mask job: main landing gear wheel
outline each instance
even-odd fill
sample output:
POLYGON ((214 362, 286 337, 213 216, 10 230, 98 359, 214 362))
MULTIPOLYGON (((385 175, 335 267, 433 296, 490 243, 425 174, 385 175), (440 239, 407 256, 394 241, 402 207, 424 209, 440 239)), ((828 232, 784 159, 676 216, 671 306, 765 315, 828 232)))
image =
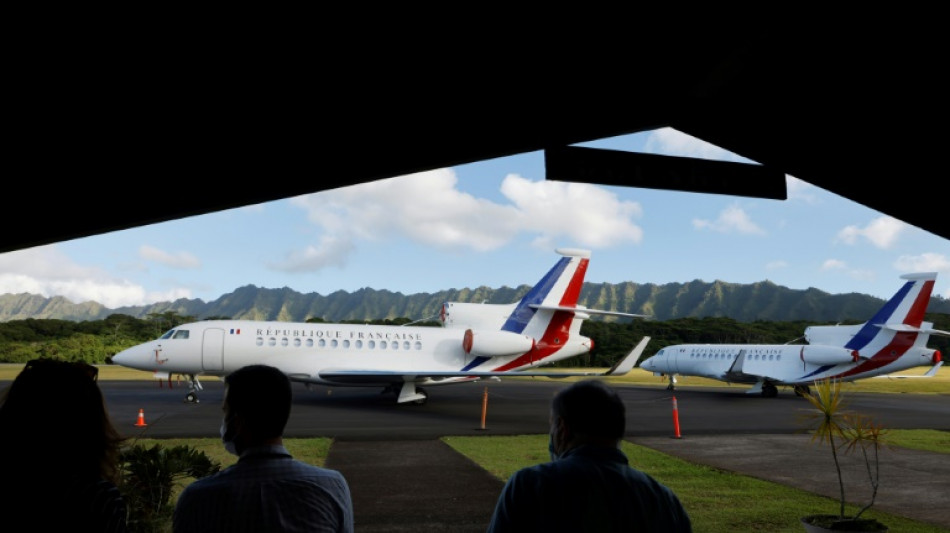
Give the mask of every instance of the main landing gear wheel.
POLYGON ((188 376, 190 383, 189 387, 189 391, 186 395, 184 401, 186 403, 197 403, 199 402, 197 394, 197 391, 204 390, 198 379, 196 375, 192 374, 188 376))
POLYGON ((773 398, 777 396, 778 392, 777 387, 770 383, 764 383, 762 389, 762 396, 768 398, 773 398))
POLYGON ((413 401, 411 402, 415 405, 423 405, 427 402, 428 396, 427 392, 426 391, 422 389, 417 387, 416 390, 417 393, 422 395, 424 397, 413 401))
POLYGON ((795 396, 803 397, 811 395, 810 388, 806 385, 798 385, 794 387, 795 396))

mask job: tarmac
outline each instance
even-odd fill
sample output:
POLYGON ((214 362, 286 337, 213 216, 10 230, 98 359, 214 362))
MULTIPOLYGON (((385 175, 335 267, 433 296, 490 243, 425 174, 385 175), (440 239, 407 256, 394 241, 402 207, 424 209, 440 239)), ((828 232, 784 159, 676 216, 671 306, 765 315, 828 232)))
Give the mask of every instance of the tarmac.
MULTIPOLYGON (((341 471, 348 480, 352 492, 357 531, 369 533, 396 532, 485 532, 503 483, 481 467, 437 439, 383 441, 336 440, 329 453, 325 466, 341 471)), ((630 441, 688 461, 809 491, 838 500, 838 484, 833 462, 826 446, 814 444, 806 434, 738 434, 670 437, 632 437, 630 441)), ((935 525, 950 532, 950 514, 946 507, 946 498, 950 491, 950 463, 947 455, 900 448, 885 450, 887 457, 881 463, 881 483, 873 508, 935 525)), ((841 456, 849 501, 869 501, 870 490, 863 464, 856 455, 841 456)))

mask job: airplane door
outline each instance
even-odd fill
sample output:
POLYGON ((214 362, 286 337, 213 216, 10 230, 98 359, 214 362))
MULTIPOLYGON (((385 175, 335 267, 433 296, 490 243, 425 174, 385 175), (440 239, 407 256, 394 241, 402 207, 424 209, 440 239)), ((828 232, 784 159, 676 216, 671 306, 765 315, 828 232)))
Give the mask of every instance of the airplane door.
POLYGON ((224 330, 220 328, 209 328, 204 330, 202 344, 202 368, 206 371, 219 371, 223 369, 223 356, 224 330))

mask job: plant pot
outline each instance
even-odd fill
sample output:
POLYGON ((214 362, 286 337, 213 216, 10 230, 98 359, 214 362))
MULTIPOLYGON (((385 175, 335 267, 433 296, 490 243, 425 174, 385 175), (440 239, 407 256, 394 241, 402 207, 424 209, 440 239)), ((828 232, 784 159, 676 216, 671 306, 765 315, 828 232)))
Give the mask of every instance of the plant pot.
POLYGON ((855 520, 850 517, 846 517, 842 518, 837 515, 821 514, 804 516, 801 521, 805 529, 806 533, 823 533, 843 531, 863 533, 883 533, 888 531, 888 527, 875 519, 861 518, 855 520))

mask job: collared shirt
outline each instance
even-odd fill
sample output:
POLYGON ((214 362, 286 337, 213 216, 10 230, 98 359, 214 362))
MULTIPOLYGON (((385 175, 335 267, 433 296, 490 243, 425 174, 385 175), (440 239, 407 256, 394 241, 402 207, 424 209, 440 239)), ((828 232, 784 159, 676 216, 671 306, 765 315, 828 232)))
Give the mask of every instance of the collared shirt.
POLYGON ((648 475, 629 466, 627 458, 618 448, 585 445, 568 450, 557 460, 521 469, 510 477, 498 499, 488 532, 626 532, 691 533, 691 523, 688 515, 675 494, 671 490, 648 475))
POLYGON ((185 533, 295 531, 354 532, 354 521, 351 494, 346 480, 338 471, 322 468, 293 459, 284 446, 258 446, 244 450, 237 463, 213 475, 199 479, 186 487, 180 495, 174 512, 173 529, 176 533, 185 533))

